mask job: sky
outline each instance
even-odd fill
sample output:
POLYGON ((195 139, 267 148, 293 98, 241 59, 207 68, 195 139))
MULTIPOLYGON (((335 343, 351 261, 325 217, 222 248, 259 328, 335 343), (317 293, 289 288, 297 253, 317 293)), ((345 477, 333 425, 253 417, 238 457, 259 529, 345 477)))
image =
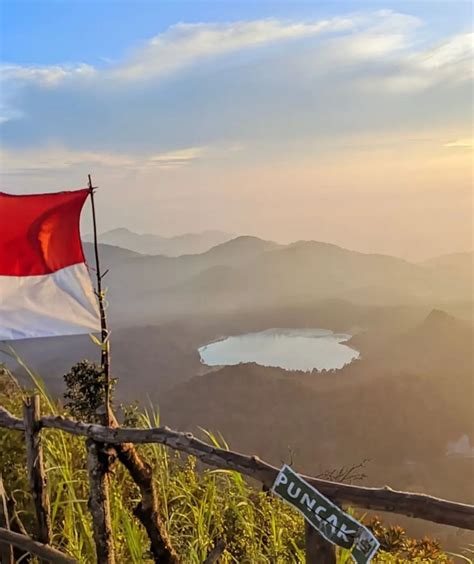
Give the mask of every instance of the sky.
MULTIPOLYGON (((325 241, 364 252, 386 253, 417 261, 445 253, 473 250, 473 197, 472 120, 473 26, 471 2, 443 1, 378 2, 350 1, 212 1, 4 0, 0 3, 1 51, 0 132, 1 190, 18 194, 83 188, 90 172, 98 189, 99 223, 102 231, 118 227, 167 235, 215 229, 287 242, 305 239, 325 241)), ((83 230, 90 229, 90 215, 85 213, 83 230)))

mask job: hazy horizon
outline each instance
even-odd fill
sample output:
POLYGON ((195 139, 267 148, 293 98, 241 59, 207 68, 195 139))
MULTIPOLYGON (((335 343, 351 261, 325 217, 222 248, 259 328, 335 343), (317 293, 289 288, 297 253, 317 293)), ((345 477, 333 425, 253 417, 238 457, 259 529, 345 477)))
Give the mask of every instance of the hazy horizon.
MULTIPOLYGON (((252 237, 277 243, 281 245, 289 245, 304 242, 312 242, 337 245, 348 250, 368 254, 385 254, 396 257, 415 262, 420 262, 446 255, 451 255, 465 253, 474 253, 473 247, 462 250, 453 250, 447 253, 437 254, 419 258, 415 256, 414 258, 404 257, 398 255, 385 253, 379 253, 357 248, 342 244, 337 244, 332 241, 328 241, 313 239, 271 239, 267 237, 253 233, 230 233, 220 230, 206 229, 199 231, 178 232, 166 234, 156 231, 157 232, 135 230, 125 226, 116 226, 106 230, 101 230, 98 235, 99 237, 99 243, 106 244, 112 244, 100 240, 102 236, 108 234, 114 231, 123 229, 135 235, 148 235, 167 238, 171 239, 187 235, 194 236, 215 232, 229 235, 229 241, 241 237, 252 237)), ((83 230, 82 235, 85 241, 91 242, 93 235, 83 230)), ((217 246, 225 243, 218 243, 212 246, 217 246)), ((118 243, 116 246, 122 246, 118 243)))
MULTIPOLYGON (((186 5, 118 2, 89 5, 85 3, 25 2, 4 4, 1 122, 2 132, 2 191, 26 193, 84 187, 89 172, 100 189, 97 193, 100 231, 125 226, 134 231, 166 235, 213 230, 252 235, 280 242, 318 240, 365 252, 388 254, 414 260, 473 249, 472 148, 472 8, 469 2, 391 2, 383 6, 363 2, 262 4, 254 7, 242 2, 186 5)), ((84 213, 84 233, 90 232, 90 213, 84 213)))

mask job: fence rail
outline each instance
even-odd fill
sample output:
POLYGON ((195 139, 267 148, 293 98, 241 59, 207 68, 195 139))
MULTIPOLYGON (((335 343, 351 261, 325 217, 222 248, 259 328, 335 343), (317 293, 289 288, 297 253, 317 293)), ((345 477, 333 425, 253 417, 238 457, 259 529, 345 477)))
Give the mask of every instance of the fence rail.
MULTIPOLYGON (((213 446, 195 437, 190 433, 179 432, 166 427, 140 429, 119 427, 115 428, 81 422, 57 416, 45 416, 40 419, 40 427, 60 430, 75 435, 92 439, 99 442, 112 444, 131 443, 138 444, 157 443, 194 456, 207 465, 236 471, 259 481, 267 487, 271 487, 278 473, 279 469, 255 456, 251 456, 213 446)), ((308 476, 303 478, 336 503, 349 505, 369 510, 384 511, 427 520, 437 523, 467 529, 474 530, 474 506, 442 499, 425 494, 397 491, 387 486, 380 488, 365 487, 330 481, 308 476)), ((24 427, 23 421, 13 416, 0 406, 0 426, 22 431, 24 427)))
MULTIPOLYGON (((45 416, 36 418, 34 431, 39 434, 42 429, 55 429, 88 439, 88 443, 106 444, 111 445, 119 451, 126 445, 153 443, 157 443, 193 456, 209 466, 236 471, 260 482, 269 489, 272 485, 278 473, 279 469, 257 457, 223 449, 207 443, 189 434, 163 427, 141 429, 85 423, 59 416, 45 416)), ((304 479, 338 505, 348 505, 369 510, 383 511, 417 518, 465 529, 474 530, 474 505, 470 505, 437 498, 426 494, 398 491, 392 489, 387 486, 380 488, 365 487, 330 481, 304 475, 304 479)), ((0 405, 0 426, 14 431, 23 431, 27 438, 32 432, 26 410, 24 419, 18 419, 0 405)), ((170 559, 159 560, 165 562, 176 562, 175 556, 169 551, 170 559)), ((113 556, 105 558, 104 562, 113 562, 113 556)), ((144 497, 148 489, 141 484, 144 497)), ((41 525, 39 506, 37 513, 37 519, 41 525)), ((331 556, 323 562, 335 562, 331 556)), ((315 562, 322 562, 320 553, 315 562)), ((148 530, 151 540, 154 535, 148 530)), ((308 544, 307 555, 310 549, 308 544)))
POLYGON ((33 555, 50 562, 53 564, 78 564, 77 560, 70 557, 50 546, 43 544, 32 539, 27 536, 0 527, 0 542, 7 543, 33 555))

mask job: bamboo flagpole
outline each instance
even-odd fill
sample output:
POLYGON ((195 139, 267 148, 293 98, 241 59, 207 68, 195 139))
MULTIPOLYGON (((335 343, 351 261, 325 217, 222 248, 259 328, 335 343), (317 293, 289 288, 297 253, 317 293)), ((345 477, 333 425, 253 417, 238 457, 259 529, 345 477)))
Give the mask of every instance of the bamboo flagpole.
POLYGON ((101 365, 105 380, 105 409, 106 425, 110 426, 112 420, 111 413, 111 398, 110 353, 110 347, 109 334, 104 299, 104 293, 102 287, 102 280, 108 271, 101 273, 98 243, 97 223, 95 206, 94 193, 97 188, 92 183, 91 175, 89 173, 88 178, 88 185, 90 193, 92 213, 93 225, 94 250, 95 254, 97 287, 96 294, 98 299, 101 328, 101 365))
MULTIPOLYGON (((87 455, 87 467, 89 478, 89 499, 88 506, 92 515, 93 533, 96 550, 97 562, 101 564, 116 564, 111 519, 111 514, 109 490, 109 461, 101 455, 105 445, 90 439, 86 441, 87 455)), ((101 420, 109 428, 114 418, 111 410, 110 391, 111 382, 110 375, 110 350, 109 337, 102 285, 102 280, 106 273, 101 272, 98 244, 97 223, 95 206, 94 193, 97 188, 93 186, 91 177, 89 173, 88 184, 91 201, 96 269, 96 278, 97 282, 96 295, 98 299, 101 328, 101 367, 105 380, 105 413, 101 420)))
MULTIPOLYGON (((119 460, 127 469, 131 477, 140 490, 141 498, 134 512, 146 530, 150 540, 150 549, 155 561, 165 564, 177 564, 179 561, 168 537, 164 521, 161 517, 159 509, 158 491, 150 465, 142 459, 133 444, 124 442, 115 445, 116 452, 119 460)), ((88 446, 88 460, 89 478, 94 487, 96 493, 100 494, 101 503, 90 508, 94 510, 93 518, 98 560, 102 564, 115 564, 114 549, 112 541, 110 519, 110 501, 108 495, 108 479, 106 469, 101 468, 101 461, 94 446, 94 441, 90 440, 88 446)), ((93 186, 91 176, 88 174, 88 184, 91 197, 97 282, 97 289, 96 293, 98 298, 101 324, 101 340, 102 344, 101 363, 106 382, 105 398, 106 420, 103 424, 110 428, 119 426, 111 407, 110 345, 102 284, 102 280, 108 271, 101 272, 98 245, 97 225, 94 196, 94 191, 98 188, 93 186)))

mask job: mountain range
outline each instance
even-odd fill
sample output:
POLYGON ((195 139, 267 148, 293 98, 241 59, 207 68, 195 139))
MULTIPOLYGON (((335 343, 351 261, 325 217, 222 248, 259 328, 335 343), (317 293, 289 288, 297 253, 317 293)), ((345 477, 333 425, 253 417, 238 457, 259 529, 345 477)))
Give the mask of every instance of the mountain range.
MULTIPOLYGON (((136 233, 125 228, 117 228, 112 230, 105 232, 100 235, 100 241, 105 244, 116 246, 143 254, 171 256, 179 256, 185 254, 191 254, 202 253, 219 244, 232 239, 235 235, 215 230, 207 230, 200 233, 188 233, 171 237, 166 237, 150 233, 140 234, 136 233)), ((85 242, 93 242, 93 235, 89 234, 83 237, 85 242)))
MULTIPOLYGON (((216 246, 203 253, 174 257, 142 255, 107 245, 100 245, 102 269, 110 268, 107 280, 112 317, 121 323, 150 323, 157 319, 168 320, 185 316, 212 313, 225 313, 305 304, 328 299, 342 299, 355 304, 389 306, 430 304, 434 307, 448 303, 472 302, 473 253, 465 253, 423 263, 412 263, 393 256, 361 253, 330 244, 312 241, 304 241, 283 245, 253 237, 241 236, 216 246)), ((94 265, 91 243, 85 243, 85 249, 89 264, 94 265)), ((472 317, 472 311, 468 307, 463 316, 472 317)))

